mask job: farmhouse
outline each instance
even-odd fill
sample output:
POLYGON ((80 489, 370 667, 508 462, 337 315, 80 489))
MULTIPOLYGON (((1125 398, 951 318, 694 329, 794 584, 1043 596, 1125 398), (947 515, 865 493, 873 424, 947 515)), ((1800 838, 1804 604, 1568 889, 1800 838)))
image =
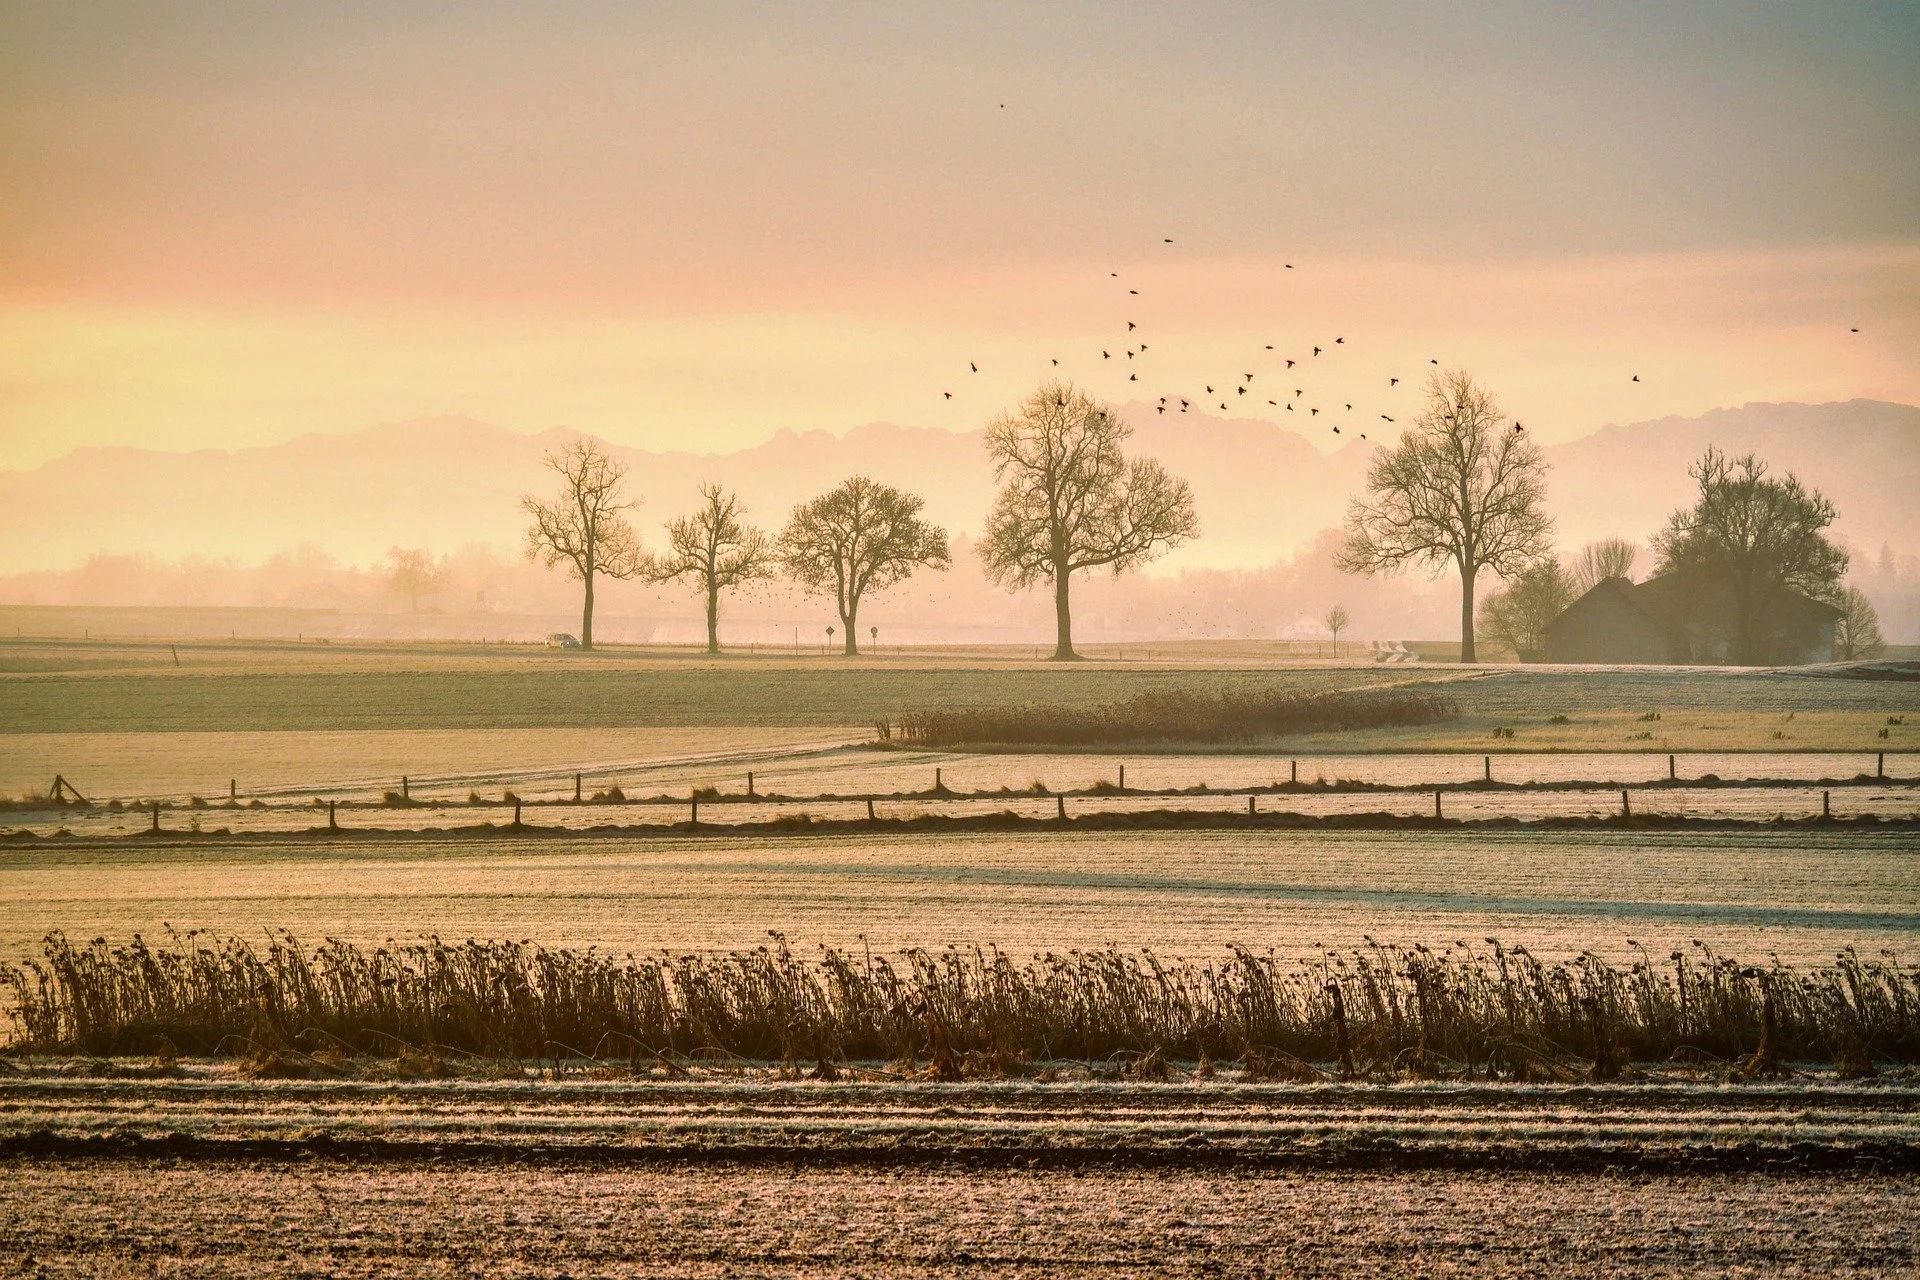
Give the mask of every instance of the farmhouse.
MULTIPOLYGON (((1735 606, 1730 584, 1699 575, 1666 573, 1637 584, 1619 576, 1601 581, 1564 611, 1546 627, 1546 660, 1558 663, 1651 664, 1729 664, 1737 661, 1735 606)), ((1758 636, 1753 661, 1767 665, 1793 665, 1833 661, 1839 609, 1783 587, 1761 602, 1758 612, 1758 636)))

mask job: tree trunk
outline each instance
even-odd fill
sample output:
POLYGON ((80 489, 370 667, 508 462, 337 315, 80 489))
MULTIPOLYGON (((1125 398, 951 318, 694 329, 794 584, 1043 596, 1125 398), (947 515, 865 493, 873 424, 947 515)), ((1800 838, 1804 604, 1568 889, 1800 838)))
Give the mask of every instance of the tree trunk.
POLYGON ((1477 662, 1475 648, 1474 615, 1476 567, 1464 564, 1461 568, 1462 602, 1462 643, 1460 660, 1463 664, 1477 662))
POLYGON ((592 623, 594 600, 593 572, 589 571, 583 576, 584 586, 583 611, 580 646, 584 650, 591 650, 593 646, 592 635, 592 623))
POLYGON ((717 634, 717 613, 718 591, 717 586, 710 585, 707 592, 707 607, 706 611, 707 631, 707 653, 718 654, 720 650, 717 634))
POLYGON ((1063 567, 1056 566, 1054 576, 1057 635, 1056 649, 1051 659, 1057 661, 1070 661, 1079 658, 1073 649, 1069 594, 1070 572, 1063 567))

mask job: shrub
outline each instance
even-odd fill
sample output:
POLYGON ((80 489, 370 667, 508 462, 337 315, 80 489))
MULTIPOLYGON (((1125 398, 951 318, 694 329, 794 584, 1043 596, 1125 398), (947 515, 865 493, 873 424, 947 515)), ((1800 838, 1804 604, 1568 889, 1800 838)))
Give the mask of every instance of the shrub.
POLYGON ((903 741, 930 748, 975 745, 1117 746, 1162 743, 1243 743, 1296 734, 1427 724, 1458 717, 1458 704, 1451 698, 1417 690, 1373 689, 1310 694, 1166 691, 1146 693, 1124 702, 1082 708, 1052 705, 922 712, 902 717, 894 730, 903 741))

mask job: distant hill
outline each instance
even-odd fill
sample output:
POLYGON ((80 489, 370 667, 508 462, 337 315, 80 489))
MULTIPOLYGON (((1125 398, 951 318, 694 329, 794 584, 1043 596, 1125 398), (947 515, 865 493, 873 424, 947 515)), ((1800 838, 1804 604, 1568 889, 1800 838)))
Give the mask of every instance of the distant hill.
MULTIPOLYGON (((251 560, 310 543, 350 563, 369 563, 394 544, 448 551, 473 542, 511 547, 521 536, 520 494, 549 487, 540 456, 571 434, 558 430, 527 434, 466 419, 441 418, 378 426, 347 434, 311 435, 265 448, 184 453, 131 448, 85 448, 33 470, 0 472, 0 574, 69 567, 100 551, 251 560)), ((1861 548, 1915 549, 1912 495, 1920 492, 1920 408, 1872 401, 1825 404, 1752 404, 1705 415, 1609 427, 1546 451, 1554 467, 1548 496, 1566 546, 1613 533, 1643 541, 1688 494, 1687 464, 1710 442, 1734 453, 1753 451, 1827 492, 1841 509, 1840 533, 1861 548)), ((1326 455, 1300 434, 1262 420, 1157 414, 1139 403, 1122 410, 1139 431, 1134 444, 1194 483, 1205 536, 1167 563, 1171 566, 1250 567, 1294 554, 1338 519, 1363 481, 1371 445, 1356 440, 1326 455)), ((932 516, 955 532, 978 530, 993 486, 979 434, 872 424, 842 434, 780 432, 759 446, 727 454, 610 449, 629 465, 644 536, 689 504, 699 482, 710 477, 739 488, 759 521, 776 527, 792 505, 857 471, 924 493, 932 516)))

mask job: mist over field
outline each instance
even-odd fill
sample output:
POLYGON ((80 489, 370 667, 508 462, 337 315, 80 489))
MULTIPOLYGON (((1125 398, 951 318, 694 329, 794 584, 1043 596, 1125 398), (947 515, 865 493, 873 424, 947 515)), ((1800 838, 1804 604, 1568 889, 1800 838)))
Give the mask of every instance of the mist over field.
MULTIPOLYGON (((237 628, 343 635, 533 638, 561 624, 574 608, 572 584, 520 557, 520 495, 543 486, 542 454, 571 435, 560 427, 531 434, 464 419, 432 419, 235 451, 87 448, 32 470, 0 472, 0 605, 239 607, 335 611, 331 617, 238 620, 237 628), (395 593, 381 560, 396 545, 447 557, 447 577, 418 603, 395 593)), ((1161 416, 1137 403, 1124 408, 1136 446, 1194 484, 1203 535, 1137 576, 1087 575, 1078 590, 1089 639, 1322 638, 1319 616, 1336 601, 1350 609, 1357 639, 1443 638, 1458 619, 1448 579, 1341 575, 1333 562, 1347 499, 1362 487, 1372 444, 1356 440, 1325 450, 1298 432, 1259 417, 1161 416)), ((1920 408, 1859 400, 1825 405, 1765 404, 1601 429, 1548 447, 1548 507, 1562 548, 1616 535, 1642 544, 1687 497, 1687 466, 1708 446, 1758 455, 1826 492, 1840 510, 1834 537, 1854 553, 1849 578, 1873 599, 1890 643, 1920 643, 1920 543, 1908 504, 1920 487, 1920 408)), ((700 482, 716 479, 741 493, 754 522, 776 527, 794 504, 856 471, 924 495, 930 517, 958 535, 952 572, 922 575, 874 601, 870 620, 896 642, 1042 641, 1052 620, 1043 592, 1009 594, 988 584, 973 549, 994 488, 980 433, 873 423, 842 434, 779 432, 762 445, 731 452, 654 452, 610 443, 607 450, 629 466, 642 542, 658 547, 661 524, 690 505, 700 482)), ((723 634, 736 643, 814 642, 832 610, 784 583, 763 584, 726 602, 723 634)), ((609 582, 603 596, 608 639, 681 642, 700 638, 697 599, 684 589, 609 582)))

